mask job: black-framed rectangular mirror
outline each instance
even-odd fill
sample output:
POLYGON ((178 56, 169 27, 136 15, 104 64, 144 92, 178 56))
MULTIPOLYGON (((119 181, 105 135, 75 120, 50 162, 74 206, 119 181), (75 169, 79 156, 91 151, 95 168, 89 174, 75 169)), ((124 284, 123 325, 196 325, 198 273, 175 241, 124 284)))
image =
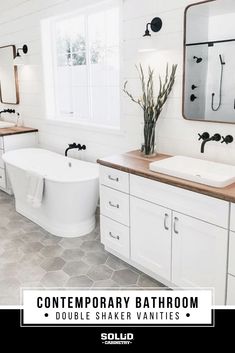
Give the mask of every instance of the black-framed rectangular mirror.
POLYGON ((6 46, 0 47, 0 99, 1 103, 8 104, 14 104, 14 105, 19 103, 19 98, 18 77, 17 66, 14 65, 14 59, 16 55, 16 47, 13 45, 6 46))
POLYGON ((192 4, 186 8, 185 13, 184 42, 184 69, 183 92, 183 117, 190 120, 231 123, 235 123, 235 0, 210 0, 192 4))

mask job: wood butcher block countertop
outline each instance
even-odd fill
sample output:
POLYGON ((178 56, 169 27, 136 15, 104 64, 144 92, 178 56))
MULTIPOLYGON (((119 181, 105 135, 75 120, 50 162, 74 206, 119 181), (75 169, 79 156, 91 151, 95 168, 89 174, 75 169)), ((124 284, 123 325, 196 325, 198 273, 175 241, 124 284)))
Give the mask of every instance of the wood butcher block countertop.
POLYGON ((38 132, 38 130, 33 128, 25 127, 11 127, 9 128, 0 128, 0 137, 2 136, 6 136, 20 134, 27 133, 38 132))
POLYGON ((134 151, 123 154, 112 156, 107 158, 99 159, 97 162, 102 165, 123 171, 125 172, 143 177, 174 186, 216 198, 227 201, 235 203, 235 183, 223 188, 218 188, 212 187, 197 183, 163 174, 150 171, 149 168, 149 163, 171 157, 172 156, 167 155, 159 154, 155 157, 151 158, 144 158, 139 151, 134 151))

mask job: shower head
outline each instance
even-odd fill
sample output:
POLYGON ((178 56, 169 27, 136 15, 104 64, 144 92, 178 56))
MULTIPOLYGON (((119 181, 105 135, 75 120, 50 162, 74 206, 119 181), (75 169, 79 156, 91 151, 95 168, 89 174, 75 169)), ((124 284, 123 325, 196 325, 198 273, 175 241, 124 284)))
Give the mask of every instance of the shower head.
POLYGON ((196 63, 200 63, 204 60, 202 58, 195 56, 194 55, 193 59, 196 59, 196 63))

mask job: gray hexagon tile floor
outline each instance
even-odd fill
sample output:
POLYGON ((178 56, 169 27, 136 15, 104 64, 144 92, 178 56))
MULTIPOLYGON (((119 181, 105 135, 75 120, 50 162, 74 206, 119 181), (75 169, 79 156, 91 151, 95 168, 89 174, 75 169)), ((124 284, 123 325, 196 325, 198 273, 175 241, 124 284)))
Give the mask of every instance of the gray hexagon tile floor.
POLYGON ((71 239, 55 237, 27 219, 15 212, 14 199, 0 190, 0 305, 11 305, 20 303, 20 287, 41 287, 45 288, 50 287, 85 287, 94 288, 101 287, 105 288, 122 287, 162 287, 163 285, 147 276, 105 251, 103 246, 100 242, 99 225, 96 227, 95 231, 83 237, 71 239))

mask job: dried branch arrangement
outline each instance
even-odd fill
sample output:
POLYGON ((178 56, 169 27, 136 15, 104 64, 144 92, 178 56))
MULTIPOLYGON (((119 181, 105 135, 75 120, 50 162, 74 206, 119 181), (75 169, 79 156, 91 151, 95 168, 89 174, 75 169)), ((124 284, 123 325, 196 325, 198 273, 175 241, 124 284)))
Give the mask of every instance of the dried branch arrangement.
POLYGON ((132 94, 127 91, 127 87, 128 81, 126 81, 124 87, 123 91, 129 96, 131 100, 139 105, 143 110, 146 114, 146 118, 156 123, 165 103, 166 103, 168 97, 173 87, 175 81, 175 77, 177 68, 177 65, 172 65, 170 76, 169 73, 168 63, 166 67, 166 71, 164 83, 160 75, 159 78, 160 85, 158 95, 155 101, 154 94, 154 81, 153 83, 154 70, 149 67, 148 72, 148 78, 146 83, 146 81, 142 65, 140 63, 139 67, 136 66, 139 76, 141 82, 142 90, 142 95, 140 99, 135 99, 132 94))
POLYGON ((144 146, 143 148, 146 155, 150 155, 154 153, 155 143, 155 129, 156 123, 171 91, 175 82, 176 71, 177 69, 177 65, 172 65, 171 72, 169 75, 169 68, 167 63, 165 77, 164 82, 159 75, 159 84, 160 82, 159 90, 157 98, 155 98, 154 89, 154 70, 149 67, 148 70, 148 77, 146 82, 146 80, 142 65, 140 63, 139 67, 136 66, 139 76, 141 82, 142 92, 142 96, 136 100, 131 93, 128 92, 127 87, 128 81, 125 82, 123 90, 133 102, 137 104, 143 109, 144 113, 144 146))

